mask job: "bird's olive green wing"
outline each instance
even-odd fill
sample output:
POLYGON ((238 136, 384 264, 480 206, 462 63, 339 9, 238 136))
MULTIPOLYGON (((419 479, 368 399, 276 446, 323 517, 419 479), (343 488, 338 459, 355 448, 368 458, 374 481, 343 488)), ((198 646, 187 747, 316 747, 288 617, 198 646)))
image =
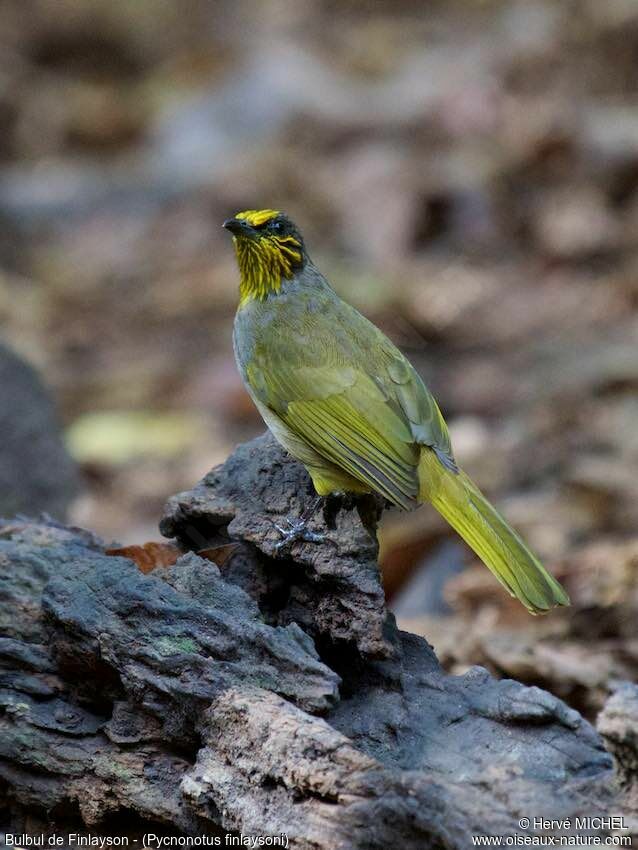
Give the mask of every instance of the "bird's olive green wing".
POLYGON ((348 366, 295 366, 291 364, 280 364, 273 370, 265 371, 254 361, 247 368, 248 380, 255 395, 281 418, 288 427, 324 457, 397 504, 407 509, 415 504, 418 493, 417 467, 419 454, 408 425, 387 403, 376 384, 365 373, 348 366))
POLYGON ((288 427, 324 457, 404 509, 412 508, 418 499, 419 484, 417 468, 422 444, 431 446, 446 465, 453 465, 447 429, 436 403, 412 367, 394 345, 373 325, 353 310, 357 318, 347 317, 347 338, 337 332, 336 321, 329 341, 316 339, 313 345, 290 328, 274 342, 271 334, 267 348, 258 346, 246 368, 248 382, 258 399, 281 418, 288 427), (361 328, 357 319, 366 323, 361 328))
POLYGON ((431 447, 445 466, 453 471, 458 471, 453 456, 448 429, 438 405, 418 374, 409 362, 394 345, 384 338, 387 344, 382 349, 386 364, 386 378, 383 382, 384 390, 388 396, 401 410, 408 421, 415 443, 431 447))

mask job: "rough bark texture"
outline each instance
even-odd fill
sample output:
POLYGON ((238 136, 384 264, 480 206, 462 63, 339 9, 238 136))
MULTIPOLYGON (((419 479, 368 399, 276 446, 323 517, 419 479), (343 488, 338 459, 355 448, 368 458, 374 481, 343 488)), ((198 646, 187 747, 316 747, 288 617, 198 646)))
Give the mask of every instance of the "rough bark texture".
MULTIPOLYGON (((167 537, 176 537, 188 547, 198 549, 229 538, 250 543, 241 556, 234 557, 225 575, 229 580, 239 583, 259 601, 269 618, 282 622, 297 622, 316 639, 326 638, 333 646, 354 646, 366 658, 386 658, 396 653, 396 633, 386 609, 377 560, 378 547, 375 534, 376 504, 370 500, 360 502, 357 510, 333 510, 327 518, 329 526, 324 544, 294 543, 287 554, 279 555, 275 548, 282 538, 276 527, 298 517, 316 497, 309 476, 268 434, 238 447, 224 465, 214 469, 192 490, 173 497, 167 506, 159 528, 167 537)), ((308 527, 317 531, 326 531, 324 517, 319 510, 308 527)))
POLYGON ((638 685, 628 682, 622 682, 607 701, 597 720, 597 727, 615 759, 619 779, 625 793, 622 805, 625 810, 633 813, 631 828, 633 834, 638 834, 638 685))
POLYGON ((636 761, 634 694, 626 694, 627 705, 610 705, 602 728, 622 769, 618 777, 597 733, 577 713, 546 692, 511 681, 496 681, 479 667, 458 678, 443 673, 430 646, 421 638, 398 632, 386 610, 379 581, 370 511, 365 531, 355 510, 339 512, 324 544, 295 544, 289 554, 277 556, 274 522, 299 511, 308 490, 305 472, 265 436, 244 446, 189 493, 172 498, 161 526, 163 531, 198 551, 234 539, 242 545, 222 568, 190 552, 173 565, 143 576, 128 558, 107 556, 100 541, 85 532, 44 523, 6 522, 0 526, 0 663, 1 667, 0 772, 16 830, 24 811, 60 819, 76 816, 95 831, 127 811, 158 831, 175 829, 188 836, 238 830, 247 836, 286 834, 295 848, 468 848, 473 834, 512 835, 521 815, 555 817, 630 812, 636 761))

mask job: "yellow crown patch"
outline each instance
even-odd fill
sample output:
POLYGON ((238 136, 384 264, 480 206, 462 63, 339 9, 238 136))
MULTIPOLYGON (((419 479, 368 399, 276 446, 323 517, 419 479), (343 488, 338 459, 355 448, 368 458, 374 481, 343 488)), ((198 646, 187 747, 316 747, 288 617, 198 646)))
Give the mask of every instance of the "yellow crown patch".
POLYGON ((252 227, 259 227, 278 215, 280 211, 268 209, 264 210, 249 210, 237 213, 235 218, 247 221, 252 227))

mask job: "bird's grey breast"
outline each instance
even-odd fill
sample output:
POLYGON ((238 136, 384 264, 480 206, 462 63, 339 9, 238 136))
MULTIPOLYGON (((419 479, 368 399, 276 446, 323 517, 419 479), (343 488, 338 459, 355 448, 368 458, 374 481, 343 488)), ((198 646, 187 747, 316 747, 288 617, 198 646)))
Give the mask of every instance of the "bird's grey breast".
POLYGON ((293 320, 292 314, 296 308, 295 302, 287 297, 285 292, 273 297, 251 300, 240 307, 235 316, 233 332, 233 341, 236 360, 244 379, 247 364, 253 361, 258 352, 262 353, 276 347, 278 338, 286 326, 293 320))
MULTIPOLYGON (((233 338, 236 359, 241 373, 246 381, 246 366, 252 362, 272 362, 300 347, 307 351, 308 344, 320 342, 319 338, 326 336, 326 326, 323 319, 328 312, 337 320, 339 300, 323 276, 311 265, 290 279, 283 281, 280 291, 271 293, 265 299, 253 299, 240 306, 235 318, 233 338)), ((328 326, 334 328, 334 321, 328 326)))

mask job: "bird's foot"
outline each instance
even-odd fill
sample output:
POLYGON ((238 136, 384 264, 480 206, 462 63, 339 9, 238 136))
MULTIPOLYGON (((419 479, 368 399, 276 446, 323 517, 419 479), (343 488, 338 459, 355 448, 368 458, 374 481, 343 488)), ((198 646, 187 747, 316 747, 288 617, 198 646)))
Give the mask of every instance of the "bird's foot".
POLYGON ((325 535, 310 530, 307 526, 310 519, 322 501, 321 496, 312 503, 309 509, 306 509, 299 518, 295 519, 288 517, 285 521, 288 527, 285 527, 275 524, 275 527, 283 537, 276 545, 275 548, 278 552, 287 548, 297 541, 316 543, 321 543, 325 541, 325 535))
POLYGON ((275 527, 282 535, 282 539, 276 544, 275 548, 278 552, 287 548, 297 541, 316 543, 324 542, 325 535, 311 531, 307 527, 307 522, 302 519, 295 520, 291 518, 286 518, 287 528, 276 524, 275 527))

